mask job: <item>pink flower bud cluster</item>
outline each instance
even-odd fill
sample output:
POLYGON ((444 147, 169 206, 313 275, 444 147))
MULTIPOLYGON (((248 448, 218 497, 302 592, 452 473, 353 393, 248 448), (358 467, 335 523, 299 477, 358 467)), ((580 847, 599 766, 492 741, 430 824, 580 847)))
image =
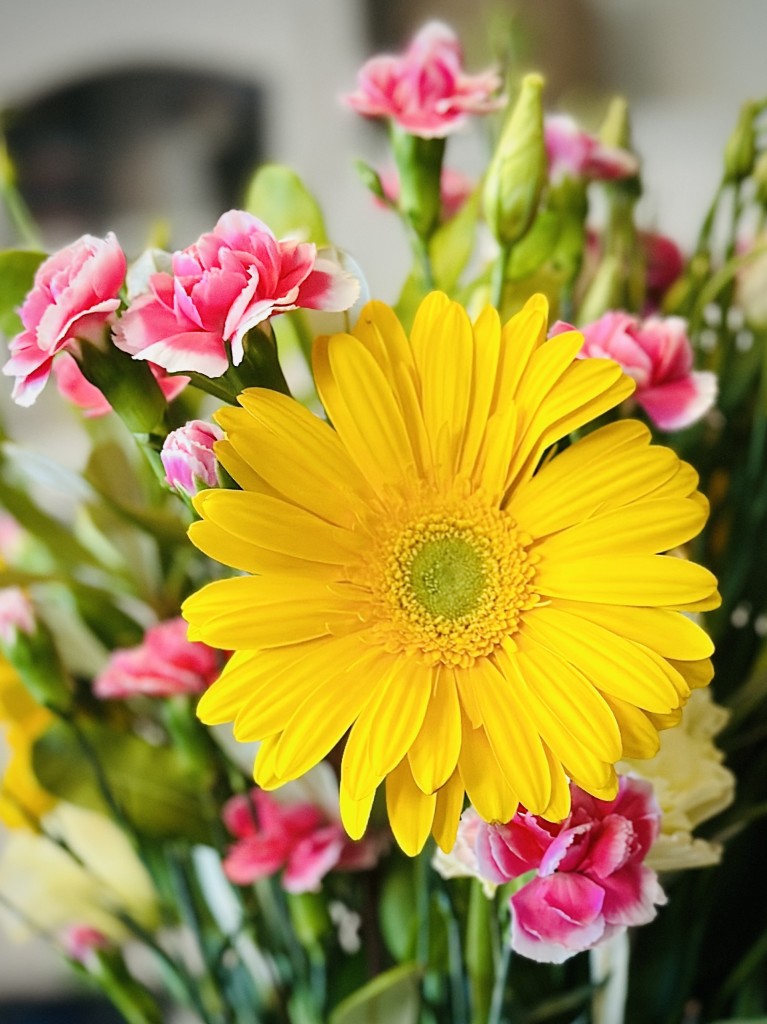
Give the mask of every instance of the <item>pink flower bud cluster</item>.
POLYGON ((158 271, 149 277, 145 291, 124 305, 120 295, 126 277, 127 259, 113 233, 102 239, 86 235, 45 260, 36 271, 33 287, 19 310, 24 330, 10 342, 10 358, 3 367, 3 373, 16 378, 12 397, 21 405, 33 405, 55 364, 59 390, 91 417, 106 414, 111 408, 104 395, 84 377, 76 360, 83 341, 105 347, 110 341, 135 358, 147 360, 168 401, 176 397, 189 380, 169 373, 194 372, 215 378, 243 360, 243 339, 249 330, 275 314, 298 308, 342 311, 353 305, 359 292, 359 281, 332 261, 318 255, 315 245, 291 240, 278 241, 266 225, 246 212, 231 210, 220 218, 213 231, 171 257, 172 272, 158 271))

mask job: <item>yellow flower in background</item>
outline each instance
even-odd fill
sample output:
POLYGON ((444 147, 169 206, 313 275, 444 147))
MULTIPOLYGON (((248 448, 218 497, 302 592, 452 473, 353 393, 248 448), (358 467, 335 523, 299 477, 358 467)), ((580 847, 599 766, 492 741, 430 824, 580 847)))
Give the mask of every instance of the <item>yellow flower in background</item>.
POLYGON ((120 917, 127 913, 147 929, 153 929, 158 923, 158 899, 149 877, 127 837, 110 818, 61 801, 45 819, 45 834, 15 832, 9 836, 0 854, 0 918, 13 938, 20 941, 30 937, 30 929, 36 928, 47 935, 56 935, 73 926, 94 928, 116 942, 125 941, 131 935, 120 917))
POLYGON ((33 771, 31 760, 32 747, 36 739, 45 731, 53 717, 49 711, 36 703, 26 690, 14 668, 4 659, 0 659, 0 739, 5 741, 7 760, 0 772, 0 821, 12 828, 32 828, 37 820, 55 805, 56 799, 41 787, 33 771))
POLYGON ((722 850, 718 844, 691 835, 694 829, 726 808, 734 800, 735 778, 732 772, 723 765, 724 755, 714 742, 714 737, 724 728, 729 714, 726 709, 714 703, 708 690, 694 691, 684 710, 680 726, 662 735, 659 752, 652 759, 645 761, 627 761, 618 766, 622 773, 631 772, 651 782, 662 813, 661 830, 645 862, 657 871, 668 871, 707 866, 719 862, 722 850))
POLYGON ((707 569, 661 553, 683 544, 700 530, 708 513, 693 470, 668 449, 649 445, 650 432, 637 421, 621 421, 596 430, 548 459, 551 447, 627 397, 634 386, 613 361, 576 358, 583 338, 575 331, 546 340, 546 303, 539 295, 503 327, 490 306, 472 324, 463 308, 435 292, 420 305, 409 340, 392 311, 380 302, 366 305, 354 332, 316 339, 314 350, 315 381, 332 428, 290 398, 262 389, 249 390, 217 417, 227 436, 215 450, 242 490, 206 490, 195 501, 202 520, 191 527, 192 541, 210 557, 248 574, 210 584, 186 601, 190 638, 235 652, 221 677, 202 697, 198 714, 209 724, 233 720, 239 741, 262 740, 255 766, 255 781, 268 790, 305 773, 346 735, 340 786, 342 818, 352 837, 363 834, 377 787, 385 780, 389 819, 402 849, 414 855, 432 832, 443 850, 452 848, 465 794, 485 820, 509 820, 519 803, 555 822, 569 812, 568 777, 598 798, 616 795, 615 763, 624 755, 651 757, 658 748, 657 728, 673 723, 691 688, 710 679, 711 640, 680 611, 716 607, 716 581, 707 569))

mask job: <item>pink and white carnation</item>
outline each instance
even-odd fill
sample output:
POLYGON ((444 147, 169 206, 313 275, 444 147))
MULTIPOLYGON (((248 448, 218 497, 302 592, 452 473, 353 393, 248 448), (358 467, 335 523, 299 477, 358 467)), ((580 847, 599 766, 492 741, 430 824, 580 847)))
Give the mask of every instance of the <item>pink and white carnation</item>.
POLYGON ((243 342, 247 332, 273 315, 299 308, 341 311, 355 304, 360 283, 331 260, 317 254, 316 245, 292 240, 278 241, 267 225, 244 211, 231 210, 220 217, 213 231, 202 235, 193 245, 172 255, 172 273, 163 271, 150 275, 148 292, 135 298, 115 328, 115 344, 136 358, 148 360, 170 372, 195 372, 211 378, 222 376, 231 362, 238 366, 244 356, 243 342))
POLYGON ((161 697, 201 693, 216 679, 221 669, 220 653, 201 642, 187 640, 187 623, 179 617, 159 623, 148 629, 142 642, 134 647, 116 649, 94 681, 92 692, 101 699, 120 699, 138 696, 161 697))
MULTIPOLYGON (((112 406, 100 390, 85 377, 74 357, 63 352, 53 364, 53 369, 59 393, 66 399, 81 409, 85 418, 96 418, 106 415, 112 411, 112 406)), ((171 376, 155 364, 149 363, 150 369, 168 402, 173 401, 189 383, 189 378, 182 376, 171 376)))
POLYGON ((358 89, 344 98, 354 110, 367 117, 389 118, 406 132, 424 138, 443 138, 460 128, 469 114, 482 114, 498 110, 503 106, 504 98, 498 96, 502 78, 492 69, 476 75, 467 75, 463 69, 463 55, 457 36, 448 26, 438 21, 430 21, 418 32, 402 55, 379 55, 366 62, 358 73, 358 89))
POLYGON ((163 444, 160 456, 168 485, 182 494, 192 497, 201 489, 215 487, 218 483, 217 469, 218 463, 213 448, 216 441, 223 438, 223 431, 217 425, 196 419, 169 433, 163 444))
POLYGON ((248 885, 282 871, 281 883, 287 892, 296 893, 320 891, 322 879, 331 871, 352 871, 369 869, 375 865, 382 850, 381 840, 372 833, 357 841, 349 838, 340 822, 332 819, 319 805, 307 802, 284 804, 262 790, 254 789, 247 795, 238 795, 229 800, 223 810, 224 823, 235 839, 223 863, 225 874, 236 885, 248 885))
MULTIPOLYGON (((665 431, 676 431, 689 426, 701 419, 714 405, 717 395, 717 377, 711 371, 693 371, 693 353, 685 322, 683 318, 653 316, 643 320, 631 314, 619 311, 610 311, 592 323, 578 329, 583 333, 585 341, 580 353, 580 358, 606 358, 614 360, 637 384, 633 398, 657 427, 665 431)), ((550 336, 574 329, 560 320, 551 329, 550 336)))
POLYGON ((643 863, 659 831, 661 814, 649 783, 625 775, 620 780, 618 795, 613 801, 600 801, 571 784, 572 811, 562 823, 551 823, 522 809, 506 824, 482 824, 476 836, 476 850, 481 876, 500 885, 535 871, 535 876, 511 895, 511 946, 517 953, 540 962, 560 963, 611 938, 628 927, 646 924, 656 916, 656 907, 667 901, 654 872, 643 863))
POLYGON ((604 144, 596 137, 582 130, 574 119, 565 114, 547 115, 544 124, 544 137, 551 181, 557 183, 566 178, 580 178, 605 181, 616 180, 634 176, 640 170, 637 158, 627 150, 604 144))
POLYGON ((110 233, 103 240, 87 234, 48 258, 37 269, 33 286, 19 311, 24 330, 10 341, 10 358, 3 367, 3 373, 16 378, 12 398, 23 407, 32 405, 48 380, 54 358, 63 350, 76 351, 79 340, 100 343, 105 336, 105 325, 111 322, 120 305, 119 292, 125 279, 127 264, 125 255, 114 234, 110 233))

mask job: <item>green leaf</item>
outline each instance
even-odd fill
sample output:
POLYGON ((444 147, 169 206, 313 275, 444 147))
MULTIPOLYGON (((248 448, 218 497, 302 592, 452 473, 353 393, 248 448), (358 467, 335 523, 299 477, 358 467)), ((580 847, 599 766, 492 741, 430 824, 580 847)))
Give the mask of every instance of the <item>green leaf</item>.
POLYGON ((418 964, 401 965, 383 973, 341 1002, 330 1015, 329 1024, 418 1024, 420 1008, 419 983, 422 971, 418 964))
POLYGON ((40 264, 47 258, 47 254, 41 252, 21 250, 5 250, 0 253, 0 331, 10 338, 20 332, 23 326, 16 311, 32 287, 35 273, 40 264))
POLYGON ((96 770, 97 763, 108 792, 132 827, 139 833, 158 838, 186 838, 194 841, 210 842, 209 809, 205 797, 210 781, 174 748, 152 745, 136 736, 98 722, 73 723, 61 721, 53 725, 35 744, 33 750, 34 771, 44 788, 60 798, 80 806, 108 814, 112 811, 96 770))
POLYGON ((297 173, 289 167, 277 164, 266 164, 259 168, 251 180, 246 193, 244 208, 250 213, 266 222, 278 238, 296 235, 319 246, 326 245, 328 241, 321 209, 316 199, 306 187, 297 173))

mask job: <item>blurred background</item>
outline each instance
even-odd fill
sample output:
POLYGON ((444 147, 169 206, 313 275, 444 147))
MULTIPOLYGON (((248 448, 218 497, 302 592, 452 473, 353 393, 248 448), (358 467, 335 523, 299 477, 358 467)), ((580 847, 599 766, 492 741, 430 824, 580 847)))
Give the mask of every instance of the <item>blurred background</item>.
MULTIPOLYGON (((521 71, 537 67, 547 76, 547 107, 576 113, 596 129, 612 94, 623 93, 631 105, 635 146, 642 158, 645 193, 641 213, 645 228, 659 227, 687 247, 719 178, 722 149, 743 101, 767 94, 764 53, 767 40, 766 0, 471 0, 226 0, 203 4, 194 0, 66 0, 3 0, 0 39, 0 111, 8 149, 17 170, 20 189, 50 249, 83 234, 115 231, 129 255, 138 253, 153 237, 170 249, 184 247, 213 225, 220 213, 239 204, 251 171, 264 159, 291 164, 300 172, 324 208, 331 238, 360 262, 374 296, 393 301, 404 274, 405 247, 393 217, 375 208, 352 167, 357 156, 377 166, 385 162, 383 132, 345 109, 337 98, 354 87, 356 71, 366 56, 385 49, 399 49, 422 22, 433 16, 452 23, 463 39, 468 70, 478 70, 507 53, 521 71)), ((7 1024, 111 1022, 110 1010, 84 1002, 43 945, 13 946, 0 934, 0 1021, 7 1024)), ((49 447, 55 421, 10 407, 10 380, 0 379, 0 410, 17 438, 49 447)), ((482 165, 486 141, 479 133, 450 140, 450 163, 470 173, 482 165)), ((58 445, 66 455, 73 422, 55 422, 58 445)), ((4 212, 0 214, 0 249, 16 243, 4 212)), ((62 417, 61 405, 51 393, 51 416, 62 417)))

